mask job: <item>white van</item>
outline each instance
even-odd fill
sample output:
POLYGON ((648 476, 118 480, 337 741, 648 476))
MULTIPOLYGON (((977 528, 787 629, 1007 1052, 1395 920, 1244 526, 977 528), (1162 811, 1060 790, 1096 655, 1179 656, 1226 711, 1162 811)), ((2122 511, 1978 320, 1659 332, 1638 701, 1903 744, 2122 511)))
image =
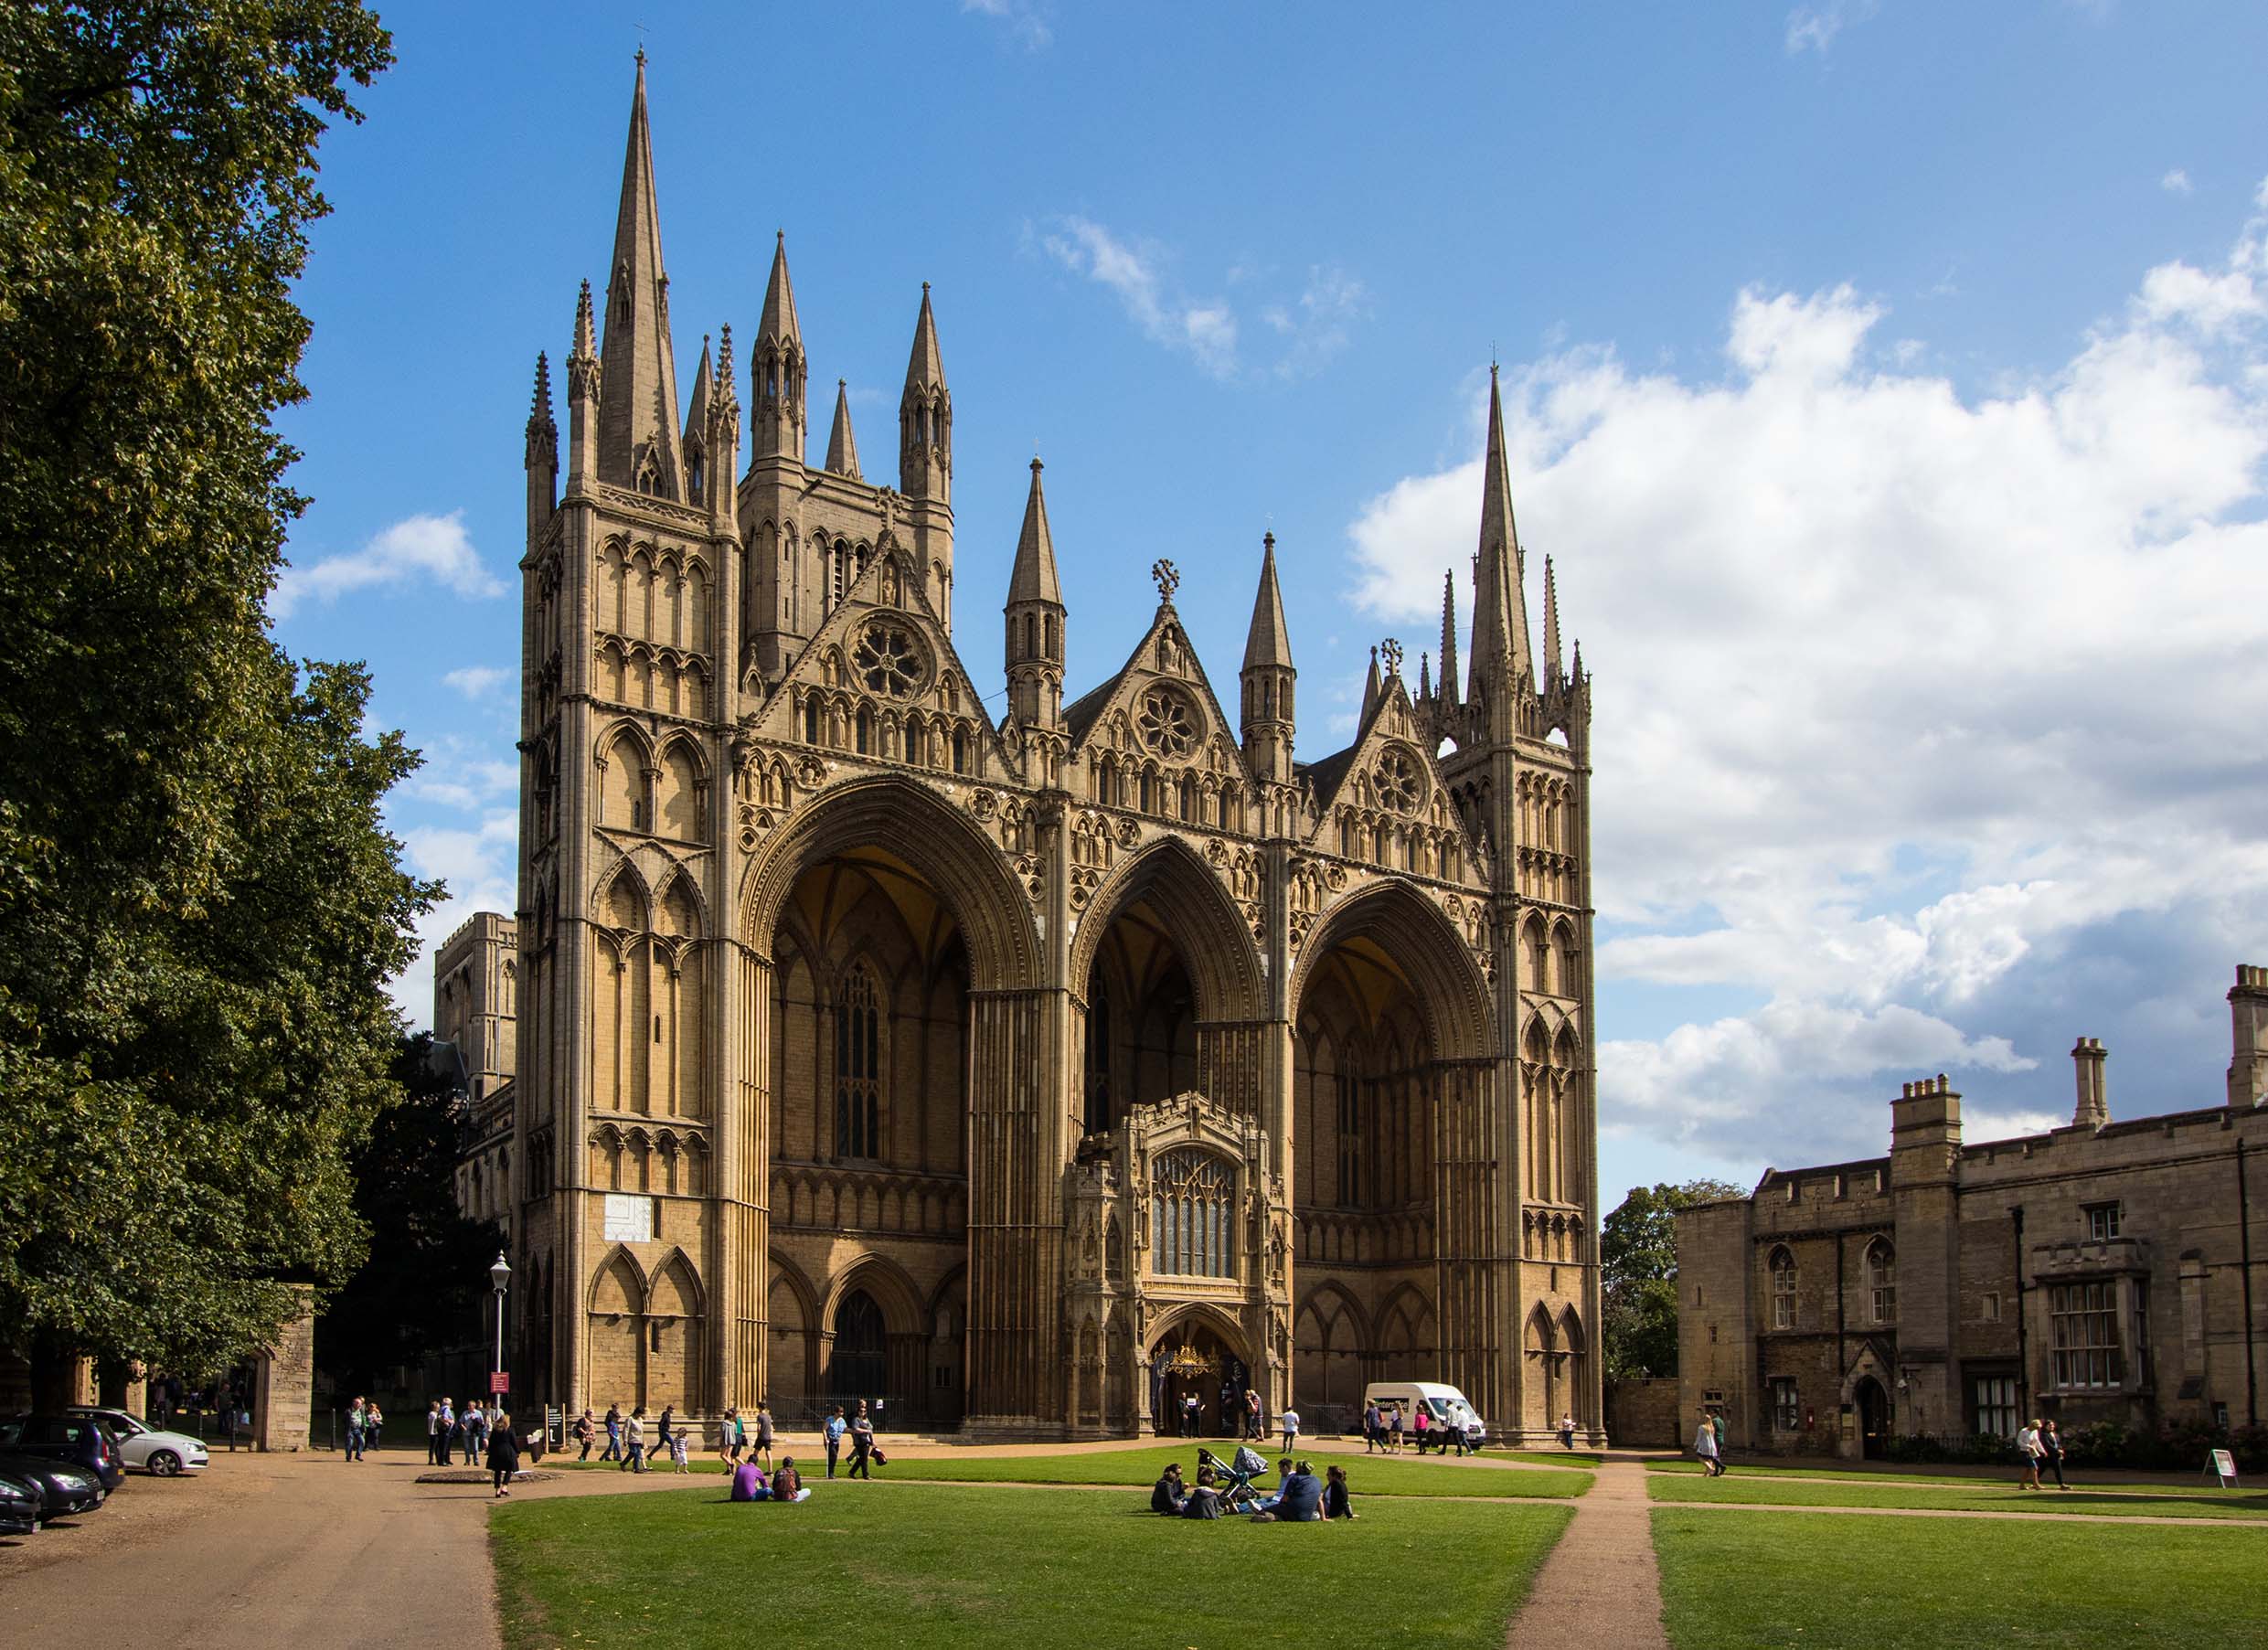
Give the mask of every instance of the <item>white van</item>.
POLYGON ((1405 1441, 1413 1435, 1410 1429, 1420 1406, 1426 1410, 1431 1424, 1462 1431, 1475 1448, 1485 1442, 1485 1425, 1475 1408, 1458 1388, 1442 1383, 1423 1381, 1378 1381, 1366 1386, 1364 1405, 1400 1403, 1404 1413, 1405 1441))

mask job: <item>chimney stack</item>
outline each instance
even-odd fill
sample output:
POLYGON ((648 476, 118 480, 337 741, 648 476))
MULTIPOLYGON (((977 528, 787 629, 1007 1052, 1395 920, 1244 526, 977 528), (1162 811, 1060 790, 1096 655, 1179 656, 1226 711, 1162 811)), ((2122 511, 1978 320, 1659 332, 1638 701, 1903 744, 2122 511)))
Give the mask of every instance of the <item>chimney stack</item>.
POLYGON ((2071 1126, 2099 1131, 2109 1123, 2105 1070, 2107 1053, 2099 1038, 2082 1037, 2076 1041, 2071 1053, 2075 1070, 2077 1100, 2071 1126))

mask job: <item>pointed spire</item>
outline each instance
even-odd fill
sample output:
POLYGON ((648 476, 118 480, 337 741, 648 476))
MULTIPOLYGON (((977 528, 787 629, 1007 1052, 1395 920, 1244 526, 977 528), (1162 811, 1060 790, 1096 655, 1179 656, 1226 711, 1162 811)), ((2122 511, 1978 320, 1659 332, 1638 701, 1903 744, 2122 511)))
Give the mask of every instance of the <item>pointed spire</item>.
POLYGON ((861 475, 847 400, 846 379, 838 379, 838 392, 825 465, 828 472, 858 480, 861 475))
POLYGON ((1453 706, 1458 702, 1457 627, 1453 572, 1445 570, 1443 611, 1442 650, 1443 663, 1441 680, 1441 696, 1445 703, 1453 706))
POLYGON ((602 375, 597 354, 591 285, 587 280, 581 283, 577 306, 573 343, 566 361, 570 436, 568 471, 571 486, 597 478, 598 408, 601 401, 602 375))
POLYGON ((713 390, 719 407, 735 413, 740 410, 734 380, 734 367, 731 326, 727 323, 721 325, 716 378, 713 390))
POLYGON ((585 279, 580 283, 570 361, 597 362, 597 346, 593 314, 593 303, 589 281, 585 279))
POLYGON ((551 422, 551 389, 547 353, 539 351, 536 368, 531 408, 530 425, 551 422))
POLYGON ((1360 720, 1367 723, 1383 693, 1383 683, 1379 666, 1378 648, 1374 645, 1370 650, 1369 666, 1363 697, 1360 720))
POLYGON ((1430 653, 1426 650, 1421 650, 1421 670, 1418 700, 1422 701, 1430 699, 1432 694, 1430 668, 1430 653))
POLYGON ((942 386, 944 380, 929 282, 922 283, 922 297, 906 379, 909 388, 936 389, 942 386))
POLYGON ((701 438, 708 420, 714 390, 714 379, 709 335, 704 335, 702 350, 691 395, 685 428, 686 439, 689 444, 701 438))
POLYGON ((677 462, 678 400, 668 325, 667 280, 663 261, 647 109, 644 55, 638 61, 607 298, 602 358, 607 392, 601 402, 600 478, 626 487, 646 483, 661 495, 676 499, 682 491, 677 462), (650 480, 641 474, 645 461, 653 465, 650 480))
POLYGON ((1545 571, 1545 609, 1543 651, 1543 665, 1547 684, 1555 687, 1561 679, 1560 633, 1553 563, 1547 554, 1545 571))
POLYGON ((551 389, 547 357, 539 352, 536 366, 530 413, 525 429, 525 466, 527 473, 527 541, 531 552, 556 509, 556 486, 559 465, 558 429, 552 414, 551 389))
POLYGON ((1031 483, 1013 567, 1008 600, 1010 605, 1033 601, 1061 606, 1061 595, 1041 479, 1043 464, 1037 456, 1031 462, 1031 483))
POLYGON ((909 499, 950 503, 952 463, 952 401, 945 383, 929 284, 925 282, 900 406, 900 492, 909 499))
POLYGON ((1243 668, 1293 665, 1280 590, 1272 532, 1263 537, 1263 560, 1248 635, 1243 668))
POLYGON ((1483 684, 1494 677, 1500 690, 1487 694, 1490 704, 1507 704, 1516 683, 1532 671, 1517 527, 1513 510, 1497 368, 1492 363, 1482 518, 1475 571, 1476 593, 1472 670, 1475 698, 1483 684))
POLYGON ((768 342, 800 342, 800 327, 784 248, 784 229, 776 231, 775 250, 766 287, 757 338, 759 346, 768 342))

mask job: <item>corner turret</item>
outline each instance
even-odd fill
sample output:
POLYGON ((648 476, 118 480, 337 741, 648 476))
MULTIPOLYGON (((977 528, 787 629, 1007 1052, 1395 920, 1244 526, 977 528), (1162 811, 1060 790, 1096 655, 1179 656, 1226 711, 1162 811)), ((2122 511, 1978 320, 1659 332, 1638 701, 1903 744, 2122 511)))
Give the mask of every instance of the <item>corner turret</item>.
POLYGON ((1276 566, 1274 537, 1271 531, 1263 536, 1263 558, 1242 666, 1240 733, 1247 761, 1257 780, 1287 784, 1293 781, 1296 674, 1288 640, 1276 566))

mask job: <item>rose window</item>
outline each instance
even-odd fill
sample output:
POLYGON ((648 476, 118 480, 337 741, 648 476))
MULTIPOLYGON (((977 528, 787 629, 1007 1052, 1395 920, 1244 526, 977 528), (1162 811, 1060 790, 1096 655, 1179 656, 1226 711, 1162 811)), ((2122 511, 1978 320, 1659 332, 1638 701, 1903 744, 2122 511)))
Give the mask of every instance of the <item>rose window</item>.
POLYGON ((1406 751, 1390 749, 1380 758, 1374 777, 1380 803, 1385 807, 1397 813, 1411 814, 1417 808, 1422 788, 1415 765, 1406 751))
POLYGON ((1193 709, 1183 697, 1167 689, 1155 688, 1143 695, 1138 707, 1138 727, 1146 748, 1165 758, 1187 757, 1198 742, 1198 723, 1193 709))
POLYGON ((923 679, 924 665, 921 649, 905 625, 887 622, 869 623, 859 635, 853 655, 853 671, 869 691, 886 697, 903 698, 913 693, 923 679))

